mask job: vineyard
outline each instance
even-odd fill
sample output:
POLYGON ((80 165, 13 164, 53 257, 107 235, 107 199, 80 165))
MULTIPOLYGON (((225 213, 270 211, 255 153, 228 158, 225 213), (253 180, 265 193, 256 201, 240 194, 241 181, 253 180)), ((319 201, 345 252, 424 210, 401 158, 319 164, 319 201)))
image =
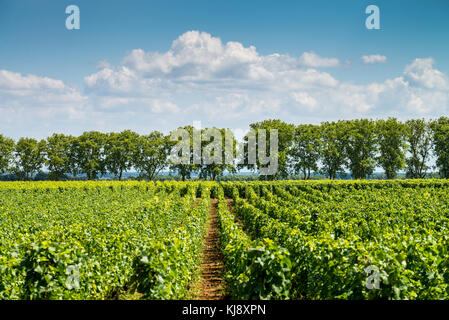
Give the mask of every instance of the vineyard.
POLYGON ((445 180, 386 180, 382 181, 284 181, 262 182, 9 182, 0 184, 0 299, 195 299, 199 295, 194 290, 201 281, 202 260, 211 212, 216 213, 219 248, 223 266, 224 298, 247 299, 447 299, 449 295, 449 183, 445 180), (367 287, 368 267, 378 270, 379 286, 374 288, 367 287))

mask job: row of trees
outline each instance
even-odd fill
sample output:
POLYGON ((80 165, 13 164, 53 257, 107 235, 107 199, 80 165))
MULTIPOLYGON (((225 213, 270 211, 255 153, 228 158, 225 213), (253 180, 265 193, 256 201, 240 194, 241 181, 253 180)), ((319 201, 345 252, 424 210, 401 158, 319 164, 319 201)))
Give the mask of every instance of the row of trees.
MULTIPOLYGON (((55 134, 41 141, 31 138, 20 138, 17 142, 0 134, 0 173, 13 173, 21 180, 29 180, 46 166, 50 180, 56 180, 66 179, 68 175, 77 176, 84 173, 88 180, 96 180, 100 175, 111 174, 122 180, 123 174, 131 169, 139 172, 141 177, 153 180, 158 173, 167 168, 178 173, 182 180, 190 178, 193 173, 199 173, 200 178, 214 180, 226 170, 235 174, 236 170, 234 165, 225 163, 197 164, 174 164, 169 161, 171 151, 177 142, 170 139, 170 135, 165 135, 158 131, 154 131, 147 135, 141 135, 129 130, 118 133, 102 133, 95 131, 84 132, 81 136, 76 137, 69 135, 55 134)), ((191 146, 193 146, 193 127, 187 126, 183 128, 191 135, 191 146)), ((212 141, 202 141, 200 146, 203 151, 212 141)), ((223 134, 228 130, 215 128, 223 134)), ((193 151, 190 156, 194 157, 193 151)), ((235 149, 236 143, 233 139, 235 149)))
POLYGON ((156 174, 166 166, 168 154, 171 145, 167 137, 159 132, 155 131, 148 135, 140 135, 134 132, 128 130, 118 133, 109 133, 105 134, 94 131, 86 132, 78 137, 61 134, 54 134, 46 139, 41 141, 31 138, 20 138, 16 144, 13 140, 0 135, 0 173, 12 172, 22 180, 28 180, 46 165, 51 180, 60 180, 65 178, 68 173, 74 176, 85 174, 88 180, 97 179, 99 175, 110 173, 117 176, 120 181, 124 173, 132 168, 144 173, 149 179, 153 179, 156 174))
MULTIPOLYGON (((297 126, 278 120, 268 120, 251 124, 250 128, 257 134, 261 128, 267 131, 267 147, 269 151, 269 130, 274 129, 278 130, 278 170, 276 174, 264 178, 269 179, 285 178, 290 174, 302 174, 304 179, 309 179, 312 173, 322 173, 334 180, 338 175, 348 169, 354 179, 363 179, 372 174, 376 167, 382 167, 388 179, 394 179, 398 171, 405 169, 408 178, 424 178, 429 168, 428 163, 433 155, 442 178, 449 178, 449 118, 443 117, 436 120, 429 121, 418 119, 401 122, 393 118, 377 121, 366 119, 331 122, 324 122, 319 125, 301 124, 297 126)), ((191 164, 174 164, 170 162, 170 153, 176 142, 171 140, 169 135, 156 131, 146 135, 141 135, 129 130, 118 133, 102 133, 94 131, 86 132, 77 137, 61 134, 54 134, 46 139, 38 141, 32 138, 21 138, 17 142, 0 134, 0 173, 12 172, 23 180, 29 180, 46 166, 51 180, 62 180, 69 174, 76 176, 84 173, 90 181, 109 172, 121 180, 124 172, 134 169, 150 181, 161 171, 167 168, 178 173, 182 180, 190 178, 193 173, 198 173, 200 178, 214 180, 226 171, 234 173, 243 168, 258 170, 263 166, 259 163, 249 165, 247 161, 236 164, 235 154, 237 143, 233 138, 233 163, 225 162, 208 164, 194 163, 195 153, 191 152, 191 164)), ((190 134, 192 151, 194 143, 194 129, 190 126, 182 127, 190 134)), ((214 138, 200 141, 202 151, 213 142, 214 138)), ((223 138, 228 129, 219 129, 223 138)))
POLYGON ((421 119, 408 120, 404 124, 393 118, 375 121, 366 119, 332 122, 325 122, 320 125, 300 125, 292 130, 293 134, 292 143, 287 153, 290 160, 289 164, 297 174, 301 172, 305 179, 310 178, 310 171, 319 171, 326 174, 330 179, 335 179, 338 173, 348 169, 354 179, 364 179, 373 173, 376 167, 382 168, 387 178, 391 179, 395 178, 398 172, 405 169, 407 178, 425 178, 427 172, 430 168, 428 164, 431 157, 435 155, 436 165, 442 178, 449 178, 449 118, 442 117, 436 120, 428 121, 421 119))

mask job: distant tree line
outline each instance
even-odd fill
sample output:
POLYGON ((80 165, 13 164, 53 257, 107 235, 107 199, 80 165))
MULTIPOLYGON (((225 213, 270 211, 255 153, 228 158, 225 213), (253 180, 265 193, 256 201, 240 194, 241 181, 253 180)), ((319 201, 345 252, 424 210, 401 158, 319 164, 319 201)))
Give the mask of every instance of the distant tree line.
POLYGON ((441 117, 436 120, 427 121, 423 119, 415 119, 409 120, 404 123, 392 118, 385 120, 375 120, 361 119, 348 121, 324 122, 317 126, 313 125, 300 125, 294 128, 294 136, 289 152, 289 163, 293 168, 295 172, 302 172, 306 180, 310 175, 310 171, 319 171, 327 175, 330 179, 334 179, 338 173, 347 169, 354 179, 364 179, 371 175, 376 167, 382 168, 387 179, 395 179, 398 172, 405 169, 407 178, 425 178, 430 167, 428 163, 433 155, 436 159, 436 166, 442 178, 449 178, 448 166, 449 162, 449 118, 441 117), (320 161, 322 167, 317 167, 320 161))
MULTIPOLYGON (((303 179, 310 179, 314 173, 320 173, 331 179, 335 179, 348 169, 353 179, 365 179, 372 175, 376 167, 382 167, 388 180, 396 178, 399 171, 405 170, 407 178, 425 178, 430 168, 429 160, 433 156, 441 178, 449 178, 449 118, 441 117, 435 120, 414 119, 402 122, 394 118, 376 120, 364 119, 323 122, 319 125, 306 124, 294 125, 278 120, 267 120, 249 125, 256 133, 261 129, 267 130, 269 140, 269 129, 278 129, 278 157, 279 169, 275 175, 260 177, 264 179, 284 179, 292 175, 301 175, 303 179)), ((142 178, 153 180, 163 170, 168 168, 177 173, 181 180, 190 179, 194 173, 201 179, 217 180, 226 172, 234 174, 244 168, 256 171, 260 170, 261 164, 248 164, 244 161, 237 164, 236 158, 233 164, 226 163, 200 164, 174 164, 170 162, 170 153, 177 141, 172 141, 169 136, 155 130, 146 136, 129 130, 118 133, 102 133, 95 131, 86 132, 77 137, 69 135, 57 134, 40 141, 32 138, 20 138, 17 142, 0 134, 0 174, 13 174, 21 180, 30 180, 46 168, 50 180, 65 180, 69 174, 75 177, 84 173, 88 180, 94 180, 108 173, 121 180, 124 174, 132 169, 138 172, 142 178)), ((190 133, 192 151, 193 149, 193 126, 182 127, 190 133)), ((201 141, 201 149, 206 148, 211 141, 201 141)), ((227 129, 219 129, 224 133, 227 129)))

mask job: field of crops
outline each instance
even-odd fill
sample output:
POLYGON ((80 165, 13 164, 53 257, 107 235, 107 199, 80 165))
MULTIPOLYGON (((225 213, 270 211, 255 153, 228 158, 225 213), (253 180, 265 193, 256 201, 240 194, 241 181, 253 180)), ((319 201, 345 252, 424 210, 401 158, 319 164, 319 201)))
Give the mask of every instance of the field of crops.
POLYGON ((187 286, 196 270, 198 253, 201 248, 204 224, 208 214, 210 199, 208 191, 205 187, 197 200, 196 189, 186 185, 138 183, 66 183, 18 184, 3 184, 0 193, 0 228, 1 232, 0 251, 0 298, 7 299, 99 299, 112 298, 133 284, 144 298, 161 299, 184 298, 187 293, 187 286))
POLYGON ((449 295, 449 183, 445 180, 390 180, 384 181, 337 181, 222 182, 66 182, 0 183, 0 299, 192 299, 191 287, 198 277, 206 230, 211 205, 215 206, 218 217, 220 247, 225 268, 226 291, 230 298, 239 299, 447 299, 449 295), (378 270, 379 288, 367 287, 367 267, 378 270))

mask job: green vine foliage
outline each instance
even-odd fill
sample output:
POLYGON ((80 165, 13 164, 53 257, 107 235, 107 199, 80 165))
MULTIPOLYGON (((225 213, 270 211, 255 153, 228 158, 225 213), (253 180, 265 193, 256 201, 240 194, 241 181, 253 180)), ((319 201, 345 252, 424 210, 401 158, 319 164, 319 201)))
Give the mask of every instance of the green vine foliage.
POLYGON ((216 198, 221 249, 223 254, 228 293, 234 299, 449 299, 449 184, 447 180, 414 180, 362 181, 312 181, 209 182, 21 182, 0 184, 0 299, 114 299, 126 297, 149 299, 189 299, 192 284, 198 274, 207 218, 210 212, 211 198, 216 198), (379 287, 374 289, 368 286, 368 267, 376 267, 379 287))
POLYGON ((0 186, 0 299, 115 299, 125 295, 153 299, 182 299, 188 296, 189 286, 197 272, 205 225, 210 205, 210 187, 202 186, 199 199, 194 198, 199 184, 174 183, 114 182, 45 183, 28 183, 6 184, 0 186))

